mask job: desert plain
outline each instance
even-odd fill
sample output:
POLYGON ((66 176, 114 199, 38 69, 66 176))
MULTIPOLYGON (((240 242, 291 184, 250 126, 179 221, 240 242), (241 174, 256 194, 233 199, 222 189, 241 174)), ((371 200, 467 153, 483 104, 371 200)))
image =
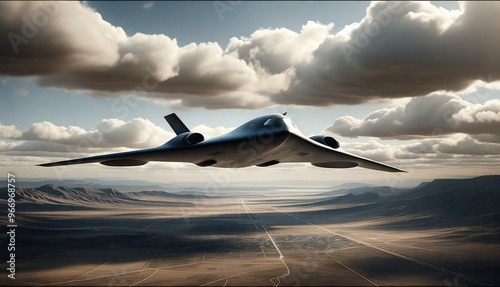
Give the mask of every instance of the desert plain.
MULTIPOLYGON (((495 208, 498 197, 498 177, 488 177, 484 186, 477 182, 450 183, 445 188, 434 182, 412 190, 399 190, 377 187, 317 191, 281 188, 273 190, 239 189, 233 192, 229 189, 213 194, 186 191, 174 193, 162 191, 127 192, 93 187, 68 187, 53 185, 19 189, 17 193, 16 280, 8 278, 6 256, 2 255, 0 281, 2 285, 76 286, 81 285, 122 286, 172 285, 195 286, 324 286, 328 285, 355 286, 404 285, 483 286, 500 284, 499 212, 495 208), (472 196, 464 191, 468 185, 481 189, 472 196), (459 199, 448 199, 450 191, 459 199), (492 207, 484 206, 484 202, 492 202, 492 207), (436 203, 443 196, 445 201, 436 203), (465 207, 455 206, 462 202, 465 207)), ((7 218, 2 210, 2 220, 7 218)))

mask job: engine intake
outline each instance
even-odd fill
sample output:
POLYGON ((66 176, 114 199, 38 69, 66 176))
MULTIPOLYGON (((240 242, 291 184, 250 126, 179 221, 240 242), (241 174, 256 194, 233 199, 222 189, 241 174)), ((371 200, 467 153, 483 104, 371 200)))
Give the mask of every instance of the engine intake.
POLYGON ((202 134, 198 133, 190 132, 183 136, 182 141, 185 144, 190 145, 199 143, 203 141, 204 141, 204 137, 202 134))
POLYGON ((339 148, 340 146, 339 142, 332 137, 328 136, 320 135, 317 135, 309 137, 310 139, 320 143, 328 146, 335 149, 339 148))

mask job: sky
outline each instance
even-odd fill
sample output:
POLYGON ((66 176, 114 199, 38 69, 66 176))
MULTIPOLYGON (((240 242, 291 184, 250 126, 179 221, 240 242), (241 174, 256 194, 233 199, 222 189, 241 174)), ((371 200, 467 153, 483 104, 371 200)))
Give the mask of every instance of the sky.
POLYGON ((458 178, 500 173, 500 37, 499 2, 284 2, 207 1, 197 2, 52 2, 0 2, 0 160, 2 173, 15 172, 20 178, 122 178, 169 182, 214 182, 225 186, 232 182, 311 181, 321 184, 349 181, 376 181, 390 185, 403 185, 436 178, 458 178), (406 174, 393 174, 361 169, 324 169, 305 164, 283 164, 265 168, 223 169, 198 167, 192 164, 151 162, 144 166, 120 168, 91 164, 58 168, 35 167, 39 163, 159 146, 175 136, 162 116, 176 112, 191 130, 203 133, 208 138, 222 134, 260 115, 286 112, 306 136, 321 134, 335 137, 345 150, 407 170, 406 174))

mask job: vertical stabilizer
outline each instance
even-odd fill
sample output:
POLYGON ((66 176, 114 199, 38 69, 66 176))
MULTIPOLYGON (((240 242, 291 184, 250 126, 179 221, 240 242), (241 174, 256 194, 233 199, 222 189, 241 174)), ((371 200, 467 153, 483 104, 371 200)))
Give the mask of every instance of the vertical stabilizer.
POLYGON ((190 131, 175 113, 174 113, 167 115, 164 117, 171 127, 176 134, 178 135, 186 132, 190 132, 190 131))

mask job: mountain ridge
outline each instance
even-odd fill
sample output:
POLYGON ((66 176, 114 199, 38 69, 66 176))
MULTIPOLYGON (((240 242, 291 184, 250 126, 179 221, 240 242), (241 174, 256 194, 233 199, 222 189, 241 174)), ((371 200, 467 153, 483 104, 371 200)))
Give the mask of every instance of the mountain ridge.
MULTIPOLYGON (((180 199, 208 198, 210 196, 202 195, 198 195, 186 193, 180 194, 172 193, 164 191, 150 191, 128 192, 122 192, 112 188, 100 188, 89 186, 73 187, 73 188, 51 184, 47 184, 33 188, 16 188, 16 203, 21 204, 29 204, 30 206, 51 205, 74 206, 90 206, 94 204, 100 205, 105 204, 122 204, 141 201, 145 202, 150 201, 181 204, 180 199)), ((5 200, 8 198, 6 187, 0 189, 0 199, 5 200)))

